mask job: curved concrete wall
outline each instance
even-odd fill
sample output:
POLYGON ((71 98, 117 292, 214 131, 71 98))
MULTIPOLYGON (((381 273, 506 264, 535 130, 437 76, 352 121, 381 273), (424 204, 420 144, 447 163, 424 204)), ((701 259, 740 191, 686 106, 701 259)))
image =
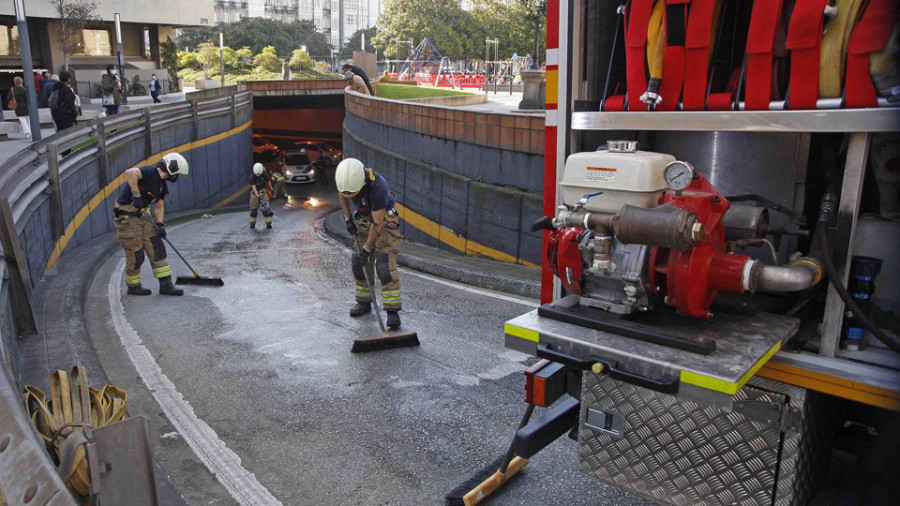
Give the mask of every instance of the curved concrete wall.
MULTIPOLYGON (((166 200, 167 213, 223 205, 245 194, 248 183, 248 170, 252 163, 252 101, 246 93, 246 100, 230 105, 232 97, 220 98, 208 104, 184 104, 157 109, 152 114, 140 112, 125 113, 54 135, 18 153, 0 165, 0 198, 8 199, 12 208, 18 238, 32 284, 38 283, 60 256, 101 235, 114 231, 112 209, 128 168, 156 162, 165 152, 178 151, 190 162, 190 175, 170 185, 170 195, 166 200), (59 160, 61 211, 54 205, 48 181, 47 145, 58 145, 60 152, 69 148, 74 149, 59 160), (60 235, 53 232, 55 226, 64 233, 60 235)), ((17 339, 8 280, 4 280, 0 301, 0 330, 3 350, 18 377, 17 339)), ((4 273, 11 269, 3 262, 4 273)))
POLYGON ((370 97, 347 91, 345 98, 346 112, 343 137, 345 157, 356 157, 386 177, 399 203, 404 220, 404 234, 408 239, 450 251, 535 266, 541 262, 541 236, 529 230, 530 224, 542 214, 544 118, 524 115, 484 113, 370 97))

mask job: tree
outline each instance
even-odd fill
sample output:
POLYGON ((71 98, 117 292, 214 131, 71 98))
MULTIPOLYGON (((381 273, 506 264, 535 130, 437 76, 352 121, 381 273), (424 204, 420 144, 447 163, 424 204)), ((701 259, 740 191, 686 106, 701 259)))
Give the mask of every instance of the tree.
POLYGON ((213 27, 199 27, 182 29, 176 43, 179 49, 189 48, 194 49, 204 42, 218 42, 218 32, 223 33, 225 41, 233 47, 247 46, 254 53, 258 54, 267 46, 274 46, 278 54, 290 54, 293 49, 306 45, 310 54, 316 56, 325 56, 330 54, 330 43, 324 34, 318 32, 313 22, 309 20, 302 20, 288 23, 262 18, 245 18, 238 22, 217 25, 213 27))
POLYGON ((83 42, 81 37, 82 31, 89 23, 95 19, 95 14, 98 4, 87 0, 48 0, 52 10, 58 19, 57 37, 64 57, 64 69, 69 70, 69 58, 83 42))
POLYGON ((242 48, 235 51, 235 56, 236 58, 235 63, 242 69, 253 64, 254 54, 248 46, 243 46, 242 48))
POLYGON ((295 49, 289 61, 290 68, 294 70, 310 70, 314 68, 315 62, 309 55, 307 52, 301 49, 295 49))
POLYGON ((175 44, 169 36, 165 39, 167 40, 160 43, 160 52, 162 65, 167 71, 169 75, 169 91, 177 91, 177 85, 178 56, 175 44))
POLYGON ((237 64, 237 51, 230 47, 224 45, 224 61, 226 68, 235 68, 237 64))
MULTIPOLYGON (((415 47, 426 36, 443 55, 453 58, 463 58, 467 56, 477 56, 483 50, 485 38, 470 13, 462 10, 457 0, 387 0, 378 21, 379 31, 373 38, 373 44, 387 55, 397 57, 398 40, 412 40, 415 47)), ((408 50, 401 50, 399 57, 405 57, 408 50)))
POLYGON ((267 46, 258 54, 254 58, 254 63, 257 67, 257 71, 279 72, 282 71, 282 60, 278 56, 274 46, 267 46))
POLYGON ((197 52, 199 61, 202 65, 206 79, 210 79, 210 75, 214 75, 218 72, 212 72, 212 70, 218 71, 220 60, 219 48, 209 42, 199 44, 197 52))
POLYGON ((346 46, 342 50, 340 54, 341 58, 351 58, 353 51, 361 51, 362 34, 365 34, 365 52, 374 52, 375 48, 372 42, 377 32, 375 27, 372 27, 358 30, 352 34, 346 46))
POLYGON ((199 59, 199 53, 182 51, 178 51, 177 56, 178 68, 181 69, 190 68, 197 69, 201 69, 202 65, 199 59))

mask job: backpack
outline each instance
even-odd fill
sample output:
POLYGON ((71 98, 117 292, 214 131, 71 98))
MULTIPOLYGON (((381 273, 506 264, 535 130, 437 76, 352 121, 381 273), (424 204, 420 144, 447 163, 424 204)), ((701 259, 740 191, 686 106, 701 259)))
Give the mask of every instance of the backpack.
POLYGON ((52 110, 58 109, 60 105, 59 100, 59 91, 57 85, 52 91, 48 99, 48 107, 52 110))

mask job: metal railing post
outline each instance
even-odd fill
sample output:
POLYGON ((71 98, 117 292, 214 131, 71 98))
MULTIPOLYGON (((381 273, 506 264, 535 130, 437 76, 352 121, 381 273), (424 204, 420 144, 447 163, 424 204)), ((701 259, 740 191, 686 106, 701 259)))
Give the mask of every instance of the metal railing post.
POLYGON ((53 235, 53 239, 57 240, 64 234, 65 226, 65 221, 63 213, 59 168, 58 146, 54 144, 48 144, 46 148, 46 152, 48 167, 48 178, 50 193, 51 212, 50 217, 51 230, 53 235))
POLYGON ((108 172, 108 163, 106 143, 106 131, 104 122, 102 120, 97 122, 97 129, 96 136, 98 144, 98 187, 101 191, 106 186, 109 181, 108 172))
POLYGON ((191 105, 192 119, 192 141, 196 141, 199 137, 199 129, 198 108, 198 104, 196 100, 190 101, 191 105))
POLYGON ((6 260, 10 283, 10 296, 12 300, 17 329, 20 335, 30 335, 37 334, 36 321, 31 303, 31 282, 25 258, 20 246, 11 208, 8 199, 1 199, 0 204, 0 244, 3 248, 3 252, 6 260))
POLYGON ((149 159, 153 155, 152 146, 152 138, 151 111, 149 107, 143 109, 144 133, 144 141, 145 159, 149 159))

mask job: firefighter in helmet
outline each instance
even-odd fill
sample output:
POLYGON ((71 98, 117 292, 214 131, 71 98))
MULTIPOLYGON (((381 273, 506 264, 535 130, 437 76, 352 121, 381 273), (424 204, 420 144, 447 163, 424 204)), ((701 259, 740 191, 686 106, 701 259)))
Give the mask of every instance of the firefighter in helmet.
POLYGON ((385 179, 357 159, 347 158, 336 167, 335 180, 347 229, 350 234, 357 237, 362 249, 354 253, 351 260, 352 273, 355 279, 355 292, 356 304, 350 311, 351 316, 360 316, 370 311, 372 300, 363 270, 370 261, 374 261, 376 278, 381 282, 383 306, 387 313, 387 326, 394 330, 402 324, 399 315, 401 303, 397 257, 402 241, 399 218, 394 197, 385 179))
POLYGON ((150 295, 152 290, 142 287, 141 281, 141 266, 145 257, 149 260, 155 277, 159 280, 160 295, 182 295, 183 291, 172 283, 172 272, 167 260, 167 253, 163 240, 166 236, 166 229, 163 222, 165 211, 164 200, 168 192, 167 183, 174 183, 181 174, 186 176, 189 172, 188 162, 180 153, 170 153, 163 156, 161 160, 155 164, 127 169, 124 173, 126 184, 123 188, 113 210, 117 234, 125 252, 127 293, 133 295, 150 295))
POLYGON ((267 230, 272 228, 272 218, 274 214, 271 210, 269 202, 269 193, 272 189, 271 179, 264 167, 261 163, 255 163, 252 169, 253 173, 250 182, 250 228, 254 229, 256 225, 258 210, 262 211, 267 230))

